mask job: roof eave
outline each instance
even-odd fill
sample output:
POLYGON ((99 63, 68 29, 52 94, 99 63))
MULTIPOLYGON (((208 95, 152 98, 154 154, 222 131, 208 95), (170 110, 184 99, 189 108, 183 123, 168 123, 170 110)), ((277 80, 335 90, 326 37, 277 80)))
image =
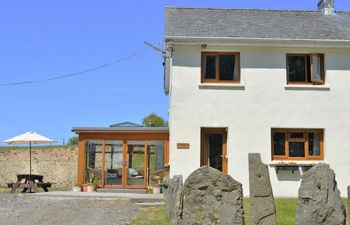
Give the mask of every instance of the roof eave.
POLYGON ((310 47, 343 48, 350 48, 350 40, 343 40, 321 39, 293 39, 271 38, 253 38, 231 37, 201 37, 179 36, 165 36, 165 42, 170 43, 174 45, 200 45, 205 44, 227 46, 255 46, 278 47, 310 47))
POLYGON ((70 130, 73 132, 79 134, 77 133, 82 133, 101 132, 108 132, 106 133, 114 132, 122 133, 121 132, 127 133, 132 132, 157 132, 169 132, 169 128, 167 127, 74 127, 70 130))

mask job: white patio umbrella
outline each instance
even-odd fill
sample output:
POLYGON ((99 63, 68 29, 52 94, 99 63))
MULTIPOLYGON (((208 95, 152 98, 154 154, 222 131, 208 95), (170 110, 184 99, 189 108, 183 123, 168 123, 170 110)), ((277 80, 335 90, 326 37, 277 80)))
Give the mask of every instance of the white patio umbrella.
POLYGON ((28 131, 30 132, 27 132, 9 139, 4 141, 5 143, 10 144, 29 144, 30 154, 30 175, 32 171, 31 164, 31 148, 32 144, 49 144, 54 142, 53 140, 44 136, 40 135, 37 133, 33 131, 28 131))

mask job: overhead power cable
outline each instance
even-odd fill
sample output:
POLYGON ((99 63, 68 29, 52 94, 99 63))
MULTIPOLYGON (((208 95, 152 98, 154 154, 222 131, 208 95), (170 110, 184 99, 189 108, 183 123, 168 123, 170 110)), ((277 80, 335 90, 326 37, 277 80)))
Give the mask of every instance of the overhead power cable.
POLYGON ((112 62, 104 64, 91 68, 87 69, 77 72, 61 75, 47 78, 43 79, 33 80, 16 82, 4 83, 0 83, 0 87, 8 86, 12 86, 30 84, 47 82, 60 79, 64 79, 72 77, 77 76, 94 71, 107 67, 111 66, 120 62, 125 61, 127 60, 143 53, 148 50, 145 49, 145 50, 140 51, 118 59, 112 62))

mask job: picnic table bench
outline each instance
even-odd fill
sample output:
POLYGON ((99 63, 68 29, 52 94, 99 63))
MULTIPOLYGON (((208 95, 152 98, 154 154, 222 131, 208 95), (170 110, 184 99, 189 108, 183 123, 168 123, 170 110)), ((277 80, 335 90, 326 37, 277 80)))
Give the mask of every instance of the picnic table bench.
POLYGON ((48 182, 43 182, 43 177, 42 175, 28 174, 18 174, 17 177, 17 181, 14 183, 8 183, 8 188, 12 188, 11 189, 10 193, 15 193, 16 190, 20 188, 21 189, 23 189, 22 192, 23 193, 27 192, 28 190, 31 192, 38 192, 38 188, 44 188, 42 189, 46 192, 50 191, 47 189, 52 186, 52 183, 48 182))

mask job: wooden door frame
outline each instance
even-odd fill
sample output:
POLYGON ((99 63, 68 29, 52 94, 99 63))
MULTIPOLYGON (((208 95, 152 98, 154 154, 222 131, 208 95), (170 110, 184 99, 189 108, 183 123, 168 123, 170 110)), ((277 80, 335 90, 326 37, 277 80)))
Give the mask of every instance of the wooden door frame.
MULTIPOLYGON (((121 185, 102 185, 102 187, 107 188, 129 189, 146 189, 148 186, 147 182, 148 178, 148 145, 150 141, 158 141, 163 143, 164 147, 164 164, 170 163, 169 162, 168 141, 166 140, 155 140, 151 139, 139 140, 125 140, 127 139, 123 140, 122 157, 123 162, 122 165, 122 174, 121 185), (128 141, 142 141, 144 144, 144 184, 142 185, 128 185, 127 182, 127 172, 129 164, 128 163, 128 141)), ((164 172, 164 176, 168 175, 168 172, 164 172)))
POLYGON ((144 175, 143 185, 128 185, 127 180, 128 170, 130 165, 129 164, 129 151, 128 142, 138 141, 143 143, 144 154, 143 152, 144 161, 143 159, 144 165, 143 164, 144 172, 147 167, 148 166, 144 163, 147 163, 146 158, 147 152, 147 148, 148 140, 124 140, 126 141, 125 146, 126 144, 124 155, 125 153, 125 160, 123 165, 123 169, 125 169, 125 174, 123 174, 123 181, 122 188, 127 189, 146 189, 147 187, 147 185, 145 185, 145 182, 148 176, 144 175))
POLYGON ((208 128, 202 127, 201 130, 201 139, 200 164, 201 166, 206 165, 208 165, 208 155, 209 153, 207 149, 206 139, 206 135, 209 134, 221 134, 223 135, 222 152, 222 172, 227 175, 228 170, 228 166, 227 147, 227 128, 208 128))
MULTIPOLYGON (((101 182, 102 183, 101 188, 111 188, 124 189, 123 183, 123 179, 124 175, 123 176, 124 170, 124 156, 125 140, 115 140, 117 141, 121 141, 122 143, 122 174, 121 183, 120 185, 106 184, 105 183, 105 164, 105 159, 106 149, 105 151, 106 142, 111 141, 109 140, 104 140, 104 144, 103 161, 103 178, 101 182)), ((113 149, 110 150, 113 151, 113 149)))

